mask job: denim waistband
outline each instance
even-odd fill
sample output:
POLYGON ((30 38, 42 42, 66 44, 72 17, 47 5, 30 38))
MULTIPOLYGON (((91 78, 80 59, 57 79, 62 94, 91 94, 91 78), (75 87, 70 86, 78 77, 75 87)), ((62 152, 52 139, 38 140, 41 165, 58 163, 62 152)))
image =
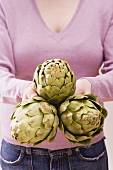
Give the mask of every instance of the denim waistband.
POLYGON ((52 150, 41 148, 28 147, 22 146, 11 144, 7 142, 6 142, 3 138, 2 143, 6 143, 16 149, 19 150, 24 153, 25 152, 28 154, 34 153, 35 154, 44 155, 48 155, 52 156, 66 154, 71 155, 73 151, 76 151, 81 148, 86 148, 92 146, 96 145, 95 146, 95 147, 101 145, 102 141, 103 143, 105 138, 104 136, 100 141, 94 144, 92 144, 85 146, 80 146, 69 148, 57 150, 52 150))

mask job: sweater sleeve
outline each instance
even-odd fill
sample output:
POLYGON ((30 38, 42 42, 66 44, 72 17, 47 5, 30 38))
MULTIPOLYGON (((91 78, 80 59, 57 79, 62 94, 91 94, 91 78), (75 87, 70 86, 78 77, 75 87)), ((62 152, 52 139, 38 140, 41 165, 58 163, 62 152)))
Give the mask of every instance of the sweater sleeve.
POLYGON ((99 97, 100 101, 104 102, 105 101, 112 101, 113 99, 113 17, 112 17, 110 25, 104 40, 103 49, 104 49, 103 53, 104 57, 103 66, 101 69, 101 74, 95 77, 85 77, 91 82, 92 86, 92 93, 96 94, 99 97))
POLYGON ((15 64, 14 60, 13 51, 12 45, 8 30, 7 31, 7 26, 5 21, 5 17, 1 7, 0 5, 0 102, 2 102, 12 104, 16 104, 21 101, 22 95, 23 97, 23 92, 26 87, 30 82, 31 81, 22 80, 15 78, 16 71, 15 70, 15 64))

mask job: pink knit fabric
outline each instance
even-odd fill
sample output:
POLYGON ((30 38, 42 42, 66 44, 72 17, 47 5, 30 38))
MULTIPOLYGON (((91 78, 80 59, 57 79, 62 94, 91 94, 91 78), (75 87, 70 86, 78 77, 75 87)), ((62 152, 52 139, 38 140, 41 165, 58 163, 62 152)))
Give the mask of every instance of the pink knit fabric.
MULTIPOLYGON (((0 102, 0 109, 2 129, 2 133, 3 137, 6 141, 15 144, 19 144, 11 137, 10 126, 10 117, 13 111, 16 104, 21 101, 22 96, 23 92, 26 87, 31 81, 33 77, 33 74, 37 65, 42 63, 46 60, 50 59, 57 58, 64 60, 68 62, 75 73, 78 79, 84 77, 90 81, 92 85, 92 93, 98 95, 100 101, 113 100, 113 0, 80 0, 79 5, 69 24, 65 29, 58 33, 54 32, 48 28, 40 14, 37 8, 34 0, 0 0, 0 102), (104 61, 104 66, 102 69, 102 74, 98 76, 99 68, 104 61)), ((49 144, 44 142, 44 143, 37 146, 42 148, 57 149, 72 147, 72 146, 67 140, 62 133, 58 130, 57 136, 54 142, 49 144)), ((101 139, 103 135, 103 132, 101 135, 93 139, 92 143, 94 143, 101 139)), ((27 145, 28 147, 31 145, 27 145)))

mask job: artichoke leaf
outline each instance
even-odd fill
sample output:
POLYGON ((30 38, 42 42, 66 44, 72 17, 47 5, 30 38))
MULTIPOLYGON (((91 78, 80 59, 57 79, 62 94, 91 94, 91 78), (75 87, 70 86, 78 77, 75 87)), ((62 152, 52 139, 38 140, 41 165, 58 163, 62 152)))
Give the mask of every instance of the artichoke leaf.
POLYGON ((20 102, 17 106, 16 104, 16 108, 20 107, 21 106, 26 106, 30 104, 36 102, 32 99, 27 99, 27 100, 20 102))
POLYGON ((74 121, 69 125, 67 126, 69 127, 65 127, 73 134, 83 134, 83 131, 82 126, 74 121))
POLYGON ((69 104, 67 109, 72 112, 74 112, 80 110, 80 108, 84 106, 80 101, 71 101, 69 104))
POLYGON ((75 137, 77 141, 77 142, 81 142, 91 138, 93 137, 86 135, 78 136, 76 135, 75 137))
POLYGON ((54 115, 52 114, 44 114, 43 121, 44 127, 47 129, 51 129, 54 121, 54 115))
POLYGON ((48 74, 46 76, 46 84, 50 86, 52 85, 52 84, 56 79, 56 77, 54 75, 48 74))
POLYGON ((60 117, 63 123, 66 127, 72 124, 73 120, 73 116, 72 118, 73 114, 69 111, 68 110, 64 112, 63 112, 60 117))
POLYGON ((65 133, 65 129, 63 124, 62 121, 59 121, 59 128, 62 132, 64 134, 65 133))
POLYGON ((72 141, 77 142, 76 138, 73 136, 75 135, 73 135, 67 131, 65 131, 64 134, 66 138, 72 141))
POLYGON ((84 105, 85 105, 90 108, 94 108, 97 109, 95 105, 89 100, 85 100, 83 101, 84 105))
POLYGON ((60 106, 59 110, 60 114, 67 110, 67 109, 69 105, 69 100, 67 100, 63 102, 60 106))
POLYGON ((68 139, 69 143, 74 146, 78 143, 75 141, 71 141, 73 140, 68 139))
POLYGON ((47 114, 53 114, 53 111, 56 115, 57 112, 56 108, 48 103, 46 102, 42 102, 44 101, 41 102, 38 104, 40 109, 42 113, 47 114))
POLYGON ((98 96, 94 94, 85 94, 85 96, 86 96, 91 100, 96 101, 94 102, 98 102, 98 96))
POLYGON ((81 141, 79 141, 79 145, 80 144, 85 146, 88 145, 92 142, 92 138, 89 139, 81 141))
POLYGON ((74 96, 73 100, 79 100, 84 99, 82 100, 87 99, 88 99, 88 97, 84 95, 78 95, 74 96))
POLYGON ((103 127, 99 128, 92 136, 93 138, 96 137, 102 133, 103 129, 103 127))
POLYGON ((35 102, 46 101, 45 99, 39 96, 34 97, 33 99, 35 102))
POLYGON ((51 85, 54 86, 58 87, 60 90, 64 84, 64 78, 59 78, 55 79, 54 82, 53 80, 51 85))
POLYGON ((72 88, 74 87, 72 83, 69 83, 65 85, 60 89, 59 94, 65 94, 65 96, 68 96, 71 92, 72 88))
POLYGON ((50 98, 50 94, 48 94, 48 92, 45 87, 41 87, 43 86, 38 84, 37 87, 37 91, 38 95, 45 99, 46 99, 50 98))
POLYGON ((106 118, 108 114, 107 110, 103 107, 102 108, 102 113, 104 117, 105 118, 106 118))
POLYGON ((43 115, 41 113, 39 116, 39 114, 35 116, 34 116, 27 120, 29 126, 31 126, 33 128, 39 128, 43 127, 43 115))
POLYGON ((52 129, 52 130, 48 136, 46 140, 46 141, 51 142, 55 139, 57 131, 56 129, 52 129))
POLYGON ((38 80, 39 84, 41 84, 44 88, 47 84, 45 83, 47 83, 45 77, 44 73, 43 75, 42 73, 40 76, 39 74, 38 80))
POLYGON ((47 138, 47 137, 49 134, 51 130, 49 129, 42 128, 38 129, 36 133, 36 137, 38 141, 43 140, 46 138, 47 138))
POLYGON ((65 94, 58 94, 54 96, 50 99, 46 101, 48 101, 48 102, 56 106, 60 103, 65 100, 66 97, 65 94))
MULTIPOLYGON (((65 78, 65 84, 67 84, 71 82, 71 74, 72 73, 68 72, 65 78)), ((74 83, 75 83, 75 82, 74 81, 74 83)))
POLYGON ((59 124, 59 119, 57 115, 55 115, 54 119, 53 128, 57 128, 59 124))
MULTIPOLYGON (((48 93, 49 99, 56 95, 60 92, 60 89, 58 87, 54 86, 47 86, 45 87, 46 91, 47 95, 48 93)), ((44 97, 45 99, 45 96, 44 97)))
POLYGON ((99 103, 92 100, 91 101, 95 106, 97 109, 98 110, 101 112, 102 110, 102 108, 100 104, 99 103))

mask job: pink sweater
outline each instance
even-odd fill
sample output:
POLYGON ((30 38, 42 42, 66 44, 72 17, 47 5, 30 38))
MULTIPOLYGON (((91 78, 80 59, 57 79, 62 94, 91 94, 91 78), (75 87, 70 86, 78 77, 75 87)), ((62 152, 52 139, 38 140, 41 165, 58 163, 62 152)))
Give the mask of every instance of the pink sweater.
MULTIPOLYGON (((0 0, 0 102, 0 109, 2 129, 2 134, 4 139, 9 142, 15 144, 19 144, 11 137, 10 126, 10 117, 13 111, 16 104, 21 101, 22 95, 23 97, 23 92, 26 87, 32 80, 35 69, 37 65, 43 62, 48 59, 59 58, 65 60, 70 64, 78 79, 82 77, 86 77, 90 81, 92 85, 92 92, 99 96, 100 101, 113 100, 113 0, 80 0, 79 5, 76 11, 67 27, 62 31, 58 33, 51 31, 44 22, 37 8, 34 0, 0 0), (98 75, 100 66, 104 62, 104 66, 101 70, 103 74, 98 75)), ((55 141, 49 144, 45 142, 36 146, 37 147, 52 149, 59 149, 63 148, 72 147, 72 146, 67 140, 62 133, 58 130, 57 136, 55 141)), ((103 132, 101 135, 93 139, 92 143, 94 143, 101 139, 103 135, 103 132)), ((28 147, 31 145, 27 145, 28 147)))

